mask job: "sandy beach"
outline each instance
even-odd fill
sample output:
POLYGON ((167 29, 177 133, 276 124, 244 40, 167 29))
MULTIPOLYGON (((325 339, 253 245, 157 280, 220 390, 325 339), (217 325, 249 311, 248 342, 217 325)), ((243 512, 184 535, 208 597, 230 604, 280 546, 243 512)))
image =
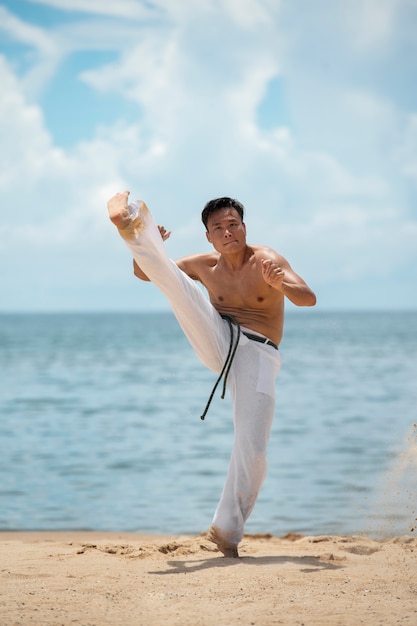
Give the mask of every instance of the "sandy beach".
POLYGON ((310 536, 288 535, 280 538, 268 535, 245 536, 240 548, 241 559, 225 559, 204 536, 165 536, 138 534, 91 532, 2 532, 0 536, 0 626, 42 625, 129 626, 175 624, 183 626, 253 625, 358 626, 417 624, 417 538, 410 535, 378 541, 364 536, 310 536))

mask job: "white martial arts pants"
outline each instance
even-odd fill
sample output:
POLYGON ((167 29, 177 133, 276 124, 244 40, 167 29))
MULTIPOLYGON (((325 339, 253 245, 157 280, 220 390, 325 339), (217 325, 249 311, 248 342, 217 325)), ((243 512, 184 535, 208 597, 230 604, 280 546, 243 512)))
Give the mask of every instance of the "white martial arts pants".
MULTIPOLYGON (((281 360, 279 351, 270 346, 250 340, 242 333, 228 378, 228 382, 233 404, 235 436, 228 473, 222 494, 213 519, 212 525, 228 545, 238 545, 243 536, 244 524, 253 508, 266 473, 266 461, 267 445, 274 412, 275 392, 275 379, 280 368, 281 360)), ((228 323, 222 318, 197 285, 167 255, 162 238, 149 210, 141 201, 128 206, 136 228, 129 227, 121 233, 136 262, 151 281, 165 294, 180 325, 202 363, 215 372, 220 373, 227 355, 230 343, 230 331, 228 323)))

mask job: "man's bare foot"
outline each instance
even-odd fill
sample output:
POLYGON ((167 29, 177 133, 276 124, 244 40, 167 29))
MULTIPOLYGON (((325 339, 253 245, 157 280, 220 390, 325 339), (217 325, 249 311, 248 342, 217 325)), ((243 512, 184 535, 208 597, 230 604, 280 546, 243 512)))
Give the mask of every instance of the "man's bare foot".
POLYGON ((127 190, 122 193, 118 193, 109 200, 107 204, 109 216, 111 221, 118 229, 122 237, 126 239, 131 239, 135 237, 136 233, 142 229, 142 219, 140 214, 140 210, 145 208, 145 204, 140 200, 128 206, 128 199, 130 192, 127 190))
POLYGON ((229 558, 240 558, 239 556, 237 547, 222 547, 218 546, 219 550, 223 553, 224 557, 229 558))
POLYGON ((220 531, 216 527, 212 525, 209 530, 206 537, 208 540, 216 544, 219 550, 223 553, 224 557, 231 558, 239 558, 238 549, 237 545, 230 542, 220 535, 220 531))
POLYGON ((122 193, 118 193, 109 200, 107 204, 110 219, 115 226, 120 230, 122 230, 128 226, 132 222, 131 217, 128 208, 128 199, 130 192, 127 190, 122 193))

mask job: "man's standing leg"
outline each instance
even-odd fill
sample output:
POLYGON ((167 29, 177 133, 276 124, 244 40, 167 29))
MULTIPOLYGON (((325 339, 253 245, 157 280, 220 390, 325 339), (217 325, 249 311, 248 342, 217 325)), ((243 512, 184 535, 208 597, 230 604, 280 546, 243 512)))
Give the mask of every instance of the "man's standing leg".
POLYGON ((267 447, 273 418, 275 402, 275 380, 279 370, 281 361, 279 352, 272 348, 260 346, 248 340, 245 344, 239 346, 229 377, 229 384, 234 410, 234 442, 227 476, 222 495, 216 510, 208 536, 226 556, 238 556, 237 548, 242 538, 245 523, 253 509, 266 474, 266 463, 267 447))

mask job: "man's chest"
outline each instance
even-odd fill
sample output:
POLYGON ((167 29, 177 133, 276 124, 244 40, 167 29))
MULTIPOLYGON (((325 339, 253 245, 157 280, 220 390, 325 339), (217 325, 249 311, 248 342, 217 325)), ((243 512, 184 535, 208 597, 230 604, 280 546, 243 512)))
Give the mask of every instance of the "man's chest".
POLYGON ((241 307, 256 308, 268 300, 271 294, 271 288, 263 279, 258 271, 251 269, 250 271, 232 272, 216 272, 215 270, 208 273, 205 285, 209 292, 212 300, 214 300, 228 306, 243 308, 241 307))

